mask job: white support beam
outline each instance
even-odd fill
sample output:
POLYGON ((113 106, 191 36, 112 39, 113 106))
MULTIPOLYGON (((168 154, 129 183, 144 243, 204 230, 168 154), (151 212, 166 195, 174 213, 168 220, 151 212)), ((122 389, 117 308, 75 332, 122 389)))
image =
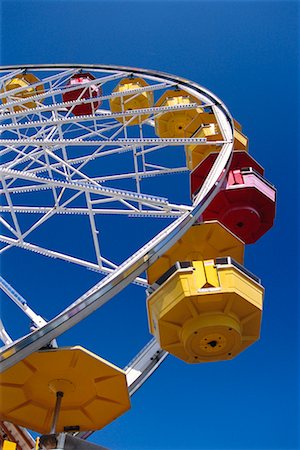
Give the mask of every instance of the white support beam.
POLYGON ((39 328, 47 323, 42 317, 34 312, 28 305, 25 299, 7 282, 4 278, 0 276, 0 287, 15 304, 25 313, 36 326, 38 328, 39 328))
MULTIPOLYGON (((100 269, 99 265, 91 262, 55 251, 50 250, 30 243, 24 242, 20 242, 19 240, 6 237, 7 236, 0 235, 0 242, 6 243, 6 244, 22 248, 51 258, 64 260, 64 261, 82 266, 90 270, 101 273, 106 275, 112 273, 113 269, 102 266, 100 269)), ((137 277, 132 283, 145 287, 149 286, 148 285, 147 281, 143 278, 137 277)))
POLYGON ((166 198, 155 196, 154 195, 138 194, 136 192, 123 190, 114 188, 102 187, 92 180, 88 179, 92 183, 90 184, 83 182, 65 181, 50 179, 43 177, 39 177, 31 173, 26 173, 12 169, 0 168, 0 176, 5 177, 19 178, 37 183, 46 184, 49 186, 55 186, 78 191, 87 192, 104 196, 105 197, 111 197, 114 199, 122 199, 131 201, 142 202, 152 205, 163 206, 163 205, 168 206, 169 204, 166 198))
POLYGON ((87 140, 79 138, 71 139, 23 139, 19 140, 13 139, 0 139, 0 146, 18 147, 24 145, 28 145, 39 146, 44 145, 48 147, 61 147, 62 145, 81 146, 89 146, 93 147, 103 145, 119 145, 125 147, 129 147, 128 150, 134 147, 140 147, 143 145, 166 145, 178 146, 195 144, 193 145, 205 145, 209 146, 214 145, 221 146, 231 142, 222 140, 213 141, 209 141, 205 138, 152 138, 144 137, 143 139, 137 138, 121 138, 114 140, 115 139, 92 140, 94 139, 87 140))
MULTIPOLYGON (((75 100, 66 102, 55 102, 52 106, 43 105, 31 109, 32 114, 39 113, 48 112, 54 109, 57 111, 65 110, 70 107, 75 106, 79 104, 88 104, 97 101, 102 102, 117 97, 121 97, 131 92, 137 93, 139 92, 143 93, 143 92, 159 90, 174 86, 174 84, 170 83, 161 83, 157 84, 151 85, 149 87, 145 87, 119 92, 114 92, 109 95, 94 97, 90 99, 75 100)), ((70 92, 74 90, 78 89, 78 86, 74 87, 68 87, 64 86, 60 89, 50 89, 49 96, 53 97, 56 95, 60 95, 64 92, 70 92)), ((28 97, 25 99, 18 99, 18 101, 12 102, 7 103, 6 106, 13 106, 20 105, 28 101, 28 97)), ((46 99, 45 94, 37 94, 30 97, 32 101, 46 99)), ((19 112, 15 112, 13 116, 24 116, 24 111, 19 112)), ((1 117, 1 108, 4 112, 6 109, 0 106, 0 119, 1 117)), ((89 83, 90 85, 95 84, 96 80, 92 80, 94 81, 89 83)), ((102 79, 101 85, 106 81, 110 81, 102 79)), ((100 113, 99 109, 96 114, 100 113)), ((116 77, 121 79, 121 76, 116 77)))
POLYGON ((168 352, 162 350, 156 340, 157 339, 152 339, 132 361, 126 366, 125 370, 127 382, 129 390, 130 396, 134 394, 144 383, 160 365, 164 361, 168 354, 168 352))
MULTIPOLYGON (((94 215, 126 215, 130 217, 161 218, 176 218, 182 215, 183 211, 191 210, 191 207, 185 207, 185 209, 176 209, 176 205, 173 205, 173 208, 168 209, 150 210, 144 209, 141 211, 133 207, 126 209, 117 209, 109 208, 101 209, 93 208, 92 211, 94 215)), ((52 211, 56 214, 81 215, 89 215, 89 212, 87 208, 74 208, 70 207, 66 208, 61 206, 56 207, 55 210, 51 207, 19 206, 15 205, 13 210, 17 213, 34 214, 46 214, 52 211)), ((10 213, 10 207, 0 206, 0 212, 6 213, 10 213)), ((110 203, 111 199, 105 201, 110 203)), ((39 226, 44 220, 38 223, 39 226)), ((127 204, 124 200, 123 204, 127 204)), ((51 217, 47 216, 47 220, 51 217)), ((27 233, 26 231, 23 236, 27 233)))
POLYGON ((1 319, 0 320, 0 340, 5 344, 3 345, 8 345, 12 343, 13 341, 13 340, 7 332, 5 328, 1 319))
POLYGON ((93 240, 97 261, 99 268, 102 268, 102 261, 99 244, 98 235, 99 233, 96 227, 96 223, 95 221, 94 214, 91 202, 90 194, 86 192, 86 199, 88 211, 93 240))
POLYGON ((3 188, 6 199, 7 202, 10 209, 10 213, 12 217, 13 222, 15 227, 15 234, 19 237, 17 238, 22 239, 21 236, 21 231, 16 214, 13 208, 13 204, 11 200, 11 197, 8 191, 7 190, 6 182, 4 177, 3 175, 2 177, 0 173, 0 178, 2 183, 3 188))
MULTIPOLYGON (((91 120, 100 121, 107 119, 118 119, 122 118, 126 119, 128 116, 128 123, 132 116, 153 115, 155 116, 159 114, 170 112, 175 112, 181 110, 189 110, 199 108, 200 105, 196 103, 192 103, 188 104, 178 104, 170 106, 156 106, 145 108, 135 109, 113 113, 108 110, 105 114, 89 115, 73 116, 69 117, 69 112, 67 116, 56 117, 51 119, 45 116, 44 120, 38 120, 21 122, 14 124, 6 124, 0 125, 0 130, 5 131, 12 129, 15 130, 24 128, 26 129, 35 128, 46 125, 50 126, 62 124, 75 124, 85 122, 90 122, 91 120)), ((95 102, 96 98, 84 101, 80 98, 75 102, 80 104, 85 103, 90 103, 95 102)), ((201 105, 201 107, 208 106, 206 105, 201 105)), ((55 112, 58 110, 53 110, 51 111, 55 112)), ((28 98, 25 99, 28 103, 28 98)), ((124 95, 125 91, 121 93, 124 95)))
MULTIPOLYGON (((7 102, 4 106, 4 110, 9 107, 19 106, 27 102, 30 98, 30 101, 40 101, 49 97, 53 97, 54 95, 58 95, 62 93, 62 89, 58 89, 56 90, 49 90, 40 94, 35 94, 28 96, 25 98, 18 98, 18 100, 7 102)), ((94 85, 102 84, 106 82, 120 78, 125 74, 122 72, 118 72, 118 73, 104 77, 96 79, 90 80, 83 84, 87 87, 94 85)), ((41 80, 31 84, 31 87, 34 88, 39 86, 43 86, 47 83, 58 78, 61 78, 62 74, 58 74, 53 76, 45 78, 41 80)), ((9 92, 5 91, 4 93, 0 93, 0 99, 8 96, 12 96, 25 90, 23 86, 19 88, 11 89, 9 92)), ((78 90, 78 86, 71 85, 73 86, 64 86, 63 92, 70 92, 78 90)), ((70 75, 74 74, 76 71, 70 69, 69 74, 70 75)))

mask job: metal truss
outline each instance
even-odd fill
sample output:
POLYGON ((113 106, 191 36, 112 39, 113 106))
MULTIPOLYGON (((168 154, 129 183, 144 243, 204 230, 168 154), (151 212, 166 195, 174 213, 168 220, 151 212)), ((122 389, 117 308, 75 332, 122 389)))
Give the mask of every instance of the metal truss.
MULTIPOLYGON (((15 74, 23 73, 27 69, 2 68, 0 80, 0 100, 5 98, 7 103, 2 103, 0 152, 2 159, 0 170, 2 200, 0 209, 3 232, 0 236, 2 244, 1 253, 15 246, 50 257, 61 259, 113 277, 125 267, 127 271, 136 259, 134 256, 120 266, 107 255, 102 255, 98 218, 107 215, 164 219, 176 218, 174 225, 170 225, 158 238, 154 238, 154 247, 168 235, 172 235, 177 228, 182 231, 184 222, 189 227, 200 213, 208 195, 218 180, 220 173, 215 175, 216 170, 222 170, 230 155, 233 140, 231 118, 225 106, 210 92, 191 82, 164 74, 125 68, 87 68, 96 78, 87 83, 85 88, 94 85, 101 86, 103 92, 101 110, 90 116, 72 116, 72 107, 83 102, 82 97, 68 104, 63 102, 63 93, 76 89, 68 84, 68 79, 80 69, 76 67, 53 67, 33 67, 40 80, 31 86, 43 85, 43 93, 22 97, 22 87, 5 92, 5 83, 15 74), (152 182, 155 189, 156 178, 169 175, 176 184, 176 176, 188 169, 181 165, 175 166, 176 158, 165 158, 162 165, 158 155, 170 151, 182 151, 185 145, 214 145, 223 148, 212 170, 214 185, 205 184, 196 201, 201 207, 189 204, 178 204, 170 198, 148 193, 152 182), (45 247, 30 240, 30 236, 49 222, 53 217, 67 214, 72 216, 81 215, 86 216, 94 249, 94 260, 86 260, 75 255, 45 247), (160 138, 155 136, 153 125, 155 118, 166 112, 199 107, 208 109, 214 115, 223 139, 209 142, 204 138, 160 138), (137 96, 145 88, 140 88, 116 93, 113 88, 122 77, 135 75, 142 77, 149 83, 146 90, 161 95, 168 89, 183 89, 198 100, 189 105, 152 107, 111 114, 108 101, 114 97, 137 96), (133 119, 147 113, 147 118, 133 126, 129 125, 133 119), (121 158, 122 171, 116 169, 116 164, 109 162, 116 157, 121 158), (30 226, 24 224, 22 219, 30 213, 33 218, 30 226), (147 185, 147 192, 143 191, 143 182, 145 178, 151 183, 147 185), (47 204, 43 204, 43 192, 47 193, 47 204), (102 161, 109 164, 102 174, 102 161), (33 102, 30 109, 25 109, 29 101, 33 102), (48 202, 52 197, 52 205, 48 202), (124 168, 122 160, 124 154, 124 168)), ((123 288, 129 280, 146 287, 146 280, 138 277, 147 266, 143 264, 134 276, 122 281, 123 288)), ((170 242, 176 241, 177 234, 170 242)), ((151 259, 147 255, 148 266, 151 259)))
POLYGON ((153 131, 154 120, 163 113, 192 109, 199 107, 212 109, 217 100, 205 89, 195 89, 182 80, 162 74, 125 68, 99 67, 54 67, 34 67, 32 71, 41 80, 31 84, 32 88, 43 86, 43 92, 38 94, 33 90, 31 96, 22 96, 25 87, 18 87, 6 92, 5 87, 8 80, 27 71, 32 68, 3 68, 0 72, 0 154, 2 161, 0 168, 0 194, 3 200, 0 207, 2 230, 0 238, 2 244, 1 253, 15 246, 65 260, 105 274, 109 273, 118 265, 107 255, 102 255, 100 241, 101 231, 100 216, 107 215, 167 219, 179 217, 191 209, 191 205, 180 205, 168 198, 148 194, 149 180, 155 185, 157 177, 169 176, 171 183, 176 183, 176 176, 187 171, 186 167, 176 164, 176 158, 170 158, 170 162, 161 164, 159 155, 173 147, 175 151, 187 145, 214 145, 218 148, 227 142, 224 135, 223 140, 207 142, 205 138, 158 138, 153 131), (66 214, 86 216, 95 253, 88 262, 80 257, 37 245, 31 238, 32 232, 44 227, 53 217, 66 214), (187 105, 161 106, 111 113, 108 103, 111 99, 131 95, 133 99, 142 92, 150 92, 159 96, 169 89, 183 88, 199 101, 187 105), (75 101, 63 102, 63 95, 79 88, 68 85, 68 81, 74 74, 86 70, 93 74, 96 78, 84 84, 86 90, 92 85, 101 87, 103 94, 97 98, 85 99, 81 96, 75 101), (136 75, 143 77, 150 85, 117 93, 112 90, 121 78, 136 75), (74 116, 71 111, 76 105, 92 103, 97 100, 102 101, 101 108, 88 116, 74 116), (126 166, 120 172, 112 163, 106 173, 101 173, 101 164, 108 165, 118 157, 121 161, 122 153, 126 153, 126 166), (44 204, 40 194, 35 204, 33 193, 44 193, 48 196, 44 204), (24 225, 23 216, 32 215, 32 226, 24 225), (139 120, 138 125, 131 126, 132 120, 146 116, 146 120, 139 120), (147 179, 147 192, 142 186, 147 179), (35 107, 27 108, 29 100, 35 107), (121 188, 126 182, 130 189, 121 188), (49 200, 48 192, 51 192, 52 204, 49 200), (95 167, 99 167, 99 172, 95 175, 95 167))
MULTIPOLYGON (((16 247, 78 265, 105 275, 96 285, 48 322, 42 320, 29 335, 12 342, 2 325, 1 337, 5 345, 0 350, 0 371, 4 371, 31 353, 41 348, 99 308, 132 282, 147 288, 147 282, 141 275, 192 226, 218 191, 230 163, 233 144, 233 132, 232 119, 224 104, 213 93, 190 81, 158 72, 123 67, 99 66, 60 66, 5 67, 0 70, 0 155, 2 162, 0 166, 1 195, 0 218, 2 229, 0 254, 16 247), (105 216, 113 216, 116 222, 123 217, 133 220, 139 218, 160 220, 162 230, 121 264, 115 262, 111 256, 103 253, 101 244, 102 226, 101 219, 105 216), (48 241, 43 247, 31 237, 44 227, 51 227, 52 219, 64 215, 85 218, 93 249, 91 259, 85 259, 76 254, 68 254, 50 246, 48 241), (216 141, 198 137, 162 138, 155 136, 154 123, 161 114, 196 108, 200 106, 214 115, 221 137, 216 141), (220 153, 194 201, 178 202, 172 188, 189 169, 184 165, 182 156, 187 145, 215 146, 220 153), (111 113, 108 101, 117 96, 124 102, 127 95, 134 97, 147 90, 159 97, 168 89, 182 89, 193 96, 198 102, 181 106, 161 106, 111 113), (96 78, 86 84, 84 88, 94 85, 101 87, 104 94, 91 100, 79 98, 71 102, 63 102, 63 93, 78 89, 68 85, 68 79, 79 71, 89 71, 96 78), (43 93, 21 98, 22 88, 17 88, 5 93, 5 83, 14 76, 31 71, 41 80, 31 86, 43 86, 43 93), (119 80, 132 76, 143 77, 150 86, 117 93, 113 91, 119 80), (101 100, 101 109, 88 116, 73 116, 72 109, 77 105, 101 100), (157 183, 165 177, 167 189, 157 193, 157 183), (35 108, 25 108, 28 101, 35 102, 35 108), (24 217, 33 217, 29 226, 24 217), (1 104, 3 97, 8 101, 1 104)), ((152 340, 129 364, 125 369, 130 395, 136 392, 166 358, 167 352, 160 349, 156 341, 152 340)), ((3 289, 10 298, 18 298, 16 291, 3 281, 3 289)))

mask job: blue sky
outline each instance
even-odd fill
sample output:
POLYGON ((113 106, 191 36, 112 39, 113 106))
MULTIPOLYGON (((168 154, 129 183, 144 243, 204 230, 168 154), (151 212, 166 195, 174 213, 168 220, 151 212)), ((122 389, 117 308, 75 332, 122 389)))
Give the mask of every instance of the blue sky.
MULTIPOLYGON (((299 140, 297 141, 299 55, 297 28, 299 21, 299 6, 297 2, 265 2, 139 1, 21 1, 2 1, 1 65, 61 63, 111 64, 149 68, 176 74, 195 81, 210 89, 224 101, 250 140, 250 152, 265 169, 267 178, 278 188, 278 200, 275 226, 255 244, 246 248, 245 266, 260 277, 266 289, 261 340, 231 362, 191 366, 170 357, 133 398, 131 411, 92 437, 93 441, 115 450, 140 449, 146 450, 231 449, 299 449, 298 433, 299 413, 298 362, 298 274, 297 270, 298 224, 296 205, 299 140)), ((144 291, 133 285, 95 314, 59 338, 60 345, 81 344, 118 365, 123 367, 148 340, 144 291)), ((62 262, 43 260, 19 250, 13 250, 4 254, 2 261, 2 273, 28 300, 34 309, 43 311, 50 318, 96 282, 96 274, 65 266, 62 262)), ((18 314, 3 297, 3 312, 11 326, 19 327, 18 314), (13 312, 16 325, 9 317, 13 312)), ((65 227, 75 227, 69 221, 65 227)))

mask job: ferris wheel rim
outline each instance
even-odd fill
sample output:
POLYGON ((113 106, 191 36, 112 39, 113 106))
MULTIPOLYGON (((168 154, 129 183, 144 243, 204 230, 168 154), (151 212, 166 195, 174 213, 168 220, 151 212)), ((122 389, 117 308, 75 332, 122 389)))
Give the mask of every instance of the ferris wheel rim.
MULTIPOLYGON (((133 256, 137 255, 136 260, 130 261, 133 257, 129 258, 102 281, 102 291, 111 287, 108 297, 104 298, 106 303, 116 292, 116 286, 112 284, 116 278, 115 273, 121 270, 121 290, 147 267, 165 251, 197 220, 204 208, 211 200, 218 190, 229 166, 233 145, 233 122, 231 116, 223 102, 211 92, 197 84, 186 79, 161 72, 144 69, 120 66, 69 64, 55 64, 53 65, 2 66, 0 71, 19 69, 24 70, 28 69, 41 70, 53 70, 69 68, 80 69, 102 70, 107 72, 119 70, 151 77, 164 79, 199 92, 209 97, 213 100, 216 115, 223 114, 228 125, 227 134, 227 143, 223 144, 222 149, 209 174, 206 181, 196 197, 191 210, 184 213, 168 227, 158 235, 167 234, 150 247, 143 256, 139 255, 149 243, 138 250, 133 256), (126 282, 122 281, 125 272, 126 282)), ((94 298, 96 294, 94 287, 69 307, 49 322, 33 333, 20 339, 5 347, 1 352, 0 373, 37 349, 54 338, 66 331, 65 325, 62 327, 62 320, 73 326, 85 317, 80 318, 76 314, 72 316, 71 309, 76 310, 87 306, 87 296, 94 298)), ((89 309, 89 314, 104 304, 102 300, 95 308, 96 302, 89 309)), ((136 385, 143 383, 143 378, 139 383, 133 382, 133 390, 137 390, 136 385)), ((167 352, 161 352, 161 359, 165 358, 167 352)), ((150 375, 154 372, 150 370, 150 375)), ((156 240, 157 236, 151 241, 156 240)))
MULTIPOLYGON (((232 120, 224 104, 212 93, 198 84, 180 77, 153 70, 133 68, 126 66, 105 65, 73 64, 47 64, 41 65, 34 64, 30 65, 10 66, 4 66, 0 68, 0 71, 17 70, 21 73, 31 69, 43 71, 49 70, 82 69, 99 70, 106 73, 109 72, 122 72, 126 71, 129 75, 134 73, 147 76, 156 80, 166 80, 172 83, 182 82, 181 86, 188 86, 193 89, 193 93, 197 91, 206 97, 213 99, 213 103, 222 111, 226 118, 232 129, 232 120)), ((110 273, 114 265, 107 266, 105 267, 99 263, 99 258, 96 264, 81 258, 76 258, 76 255, 53 251, 50 249, 35 245, 19 239, 14 237, 10 238, 1 235, 0 238, 1 242, 8 248, 12 246, 17 247, 39 253, 46 256, 61 259, 87 268, 104 274, 110 273)), ((187 210, 191 210, 191 206, 177 205, 172 205, 168 201, 165 208, 159 205, 158 211, 155 211, 155 202, 154 205, 154 210, 148 210, 147 214, 151 217, 166 217, 175 218, 180 216, 187 210)), ((28 145, 28 143, 41 146, 46 145, 55 146, 56 144, 63 145, 68 145, 68 140, 64 141, 60 140, 56 143, 51 136, 51 141, 43 142, 40 138, 34 143, 31 136, 28 141, 22 141, 18 138, 18 142, 24 145, 28 145)), ((44 216, 51 215, 51 209, 39 208, 35 210, 32 208, 14 206, 14 211, 18 213, 27 213, 32 212, 33 214, 39 211, 44 212, 44 216)), ((108 214, 112 213, 123 214, 139 217, 141 213, 133 208, 132 210, 124 209, 124 211, 119 210, 102 210, 102 214, 108 214)), ((5 165, 1 167, 1 172, 4 177, 8 175, 12 176, 21 177, 21 179, 28 180, 27 170, 26 172, 26 177, 20 175, 20 172, 14 172, 15 168, 12 165, 12 171, 10 167, 6 168, 5 165)), ((59 184, 52 176, 53 182, 51 183, 45 179, 44 184, 40 184, 41 189, 51 189, 53 190, 59 188, 64 189, 64 185, 61 183, 59 184)), ((183 145, 185 140, 186 139, 174 139, 163 139, 166 141, 166 145, 183 145)), ((63 205, 59 207, 55 207, 55 214, 72 214, 72 209, 70 208, 64 210, 63 205)), ((126 150, 127 140, 129 145, 135 146, 134 139, 120 139, 120 145, 126 150)), ((71 140, 72 145, 91 145, 91 142, 95 145, 95 141, 88 141, 86 142, 71 140)), ((85 211, 78 209, 74 210, 73 214, 90 214, 87 207, 85 211)), ((81 185, 81 191, 88 191, 89 197, 93 192, 86 183, 84 189, 81 185)), ((157 145, 165 145, 163 144, 156 144, 156 139, 150 139, 149 142, 153 143, 153 149, 157 145)), ((128 201, 132 195, 129 192, 129 198, 121 192, 123 200, 128 201)), ((153 198, 148 196, 145 200, 148 204, 153 202, 153 198)), ((41 183, 42 179, 39 175, 40 178, 33 179, 32 183, 36 182, 41 183)), ((33 177, 35 173, 39 176, 38 171, 30 170, 31 177, 33 177)), ((74 188, 74 182, 72 186, 69 182, 66 188, 74 188)), ((7 207, 4 206, 0 209, 5 213, 7 207)), ((183 168, 175 169, 171 171, 175 173, 177 169, 180 172, 183 168)), ((3 125, 3 131, 8 129, 7 125, 3 125)), ((144 284, 144 281, 140 280, 139 279, 138 284, 144 284)), ((19 193, 22 188, 12 192, 19 193)), ((5 144, 10 145, 10 141, 6 140, 5 144)), ((74 117, 71 117, 71 123, 74 123, 74 117)), ((37 126, 38 122, 33 122, 33 126, 37 126)), ((195 138, 189 138, 190 144, 195 138)), ((154 171, 152 170, 149 176, 153 176, 154 171)), ((139 201, 142 200, 141 194, 139 194, 139 201)), ((145 144, 145 140, 145 136, 143 136, 142 140, 145 144)), ((163 174, 163 172, 160 168, 159 174, 163 174)), ((11 127, 17 131, 15 125, 11 127)), ((117 76, 125 76, 122 73, 117 76)), ((86 116, 82 116, 84 121, 86 116)), ((26 113, 30 114, 31 110, 26 113)), ((47 119, 47 124, 50 122, 47 119)), ((33 189, 32 184, 30 189, 33 189)), ((77 189, 80 187, 77 184, 77 189)), ((145 217, 145 212, 142 213, 145 217)), ((135 176, 133 172, 132 177, 135 176)), ((93 214, 95 211, 93 208, 93 214)), ((41 170, 46 170, 42 168, 41 170)))
POLYGON ((217 102, 219 107, 222 108, 230 122, 233 130, 232 117, 227 107, 221 99, 208 89, 191 80, 187 79, 183 77, 152 69, 137 68, 129 66, 110 65, 100 64, 88 64, 61 63, 57 64, 34 64, 14 65, 0 66, 0 71, 21 69, 22 70, 32 69, 37 70, 50 70, 74 68, 75 69, 88 69, 108 71, 112 71, 116 70, 130 72, 134 74, 142 74, 152 76, 161 76, 167 80, 175 82, 178 82, 184 86, 189 87, 193 87, 196 91, 205 93, 207 95, 217 102))
POLYGON ((217 192, 223 180, 230 163, 233 144, 229 144, 222 149, 208 176, 209 183, 205 183, 197 195, 195 201, 193 210, 178 218, 172 226, 167 227, 167 236, 163 236, 166 231, 166 229, 153 239, 126 261, 110 275, 108 275, 100 282, 60 314, 37 330, 0 350, 0 373, 1 373, 64 332, 102 306, 125 287, 151 264, 178 240, 197 219, 210 201, 217 192), (169 230, 175 227, 175 231, 169 230), (97 293, 98 297, 94 298, 97 293))

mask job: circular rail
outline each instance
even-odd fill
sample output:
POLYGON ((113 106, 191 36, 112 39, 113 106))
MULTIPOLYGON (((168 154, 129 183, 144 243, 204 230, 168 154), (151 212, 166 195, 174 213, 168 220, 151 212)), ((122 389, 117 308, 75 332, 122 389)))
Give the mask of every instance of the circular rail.
MULTIPOLYGON (((139 276, 180 238, 195 222, 216 194, 230 163, 233 145, 233 130, 232 119, 225 105, 211 92, 191 81, 160 72, 119 66, 61 65, 29 65, 25 67, 7 66, 0 69, 0 81, 3 85, 14 76, 31 72, 42 78, 34 83, 33 87, 43 86, 43 92, 36 90, 25 97, 17 96, 25 87, 17 87, 10 90, 10 95, 16 94, 13 100, 2 101, 0 120, 2 135, 0 141, 1 153, 6 158, 0 167, 0 174, 2 182, 2 195, 7 199, 1 213, 11 215, 12 223, 2 222, 11 235, 1 235, 0 239, 7 247, 16 246, 52 257, 63 259, 103 273, 107 276, 50 321, 28 335, 2 348, 0 354, 0 371, 5 370, 51 341, 99 308, 132 282, 146 286, 145 280, 139 276), (135 188, 130 191, 119 187, 103 187, 103 182, 113 179, 121 180, 123 173, 93 177, 78 168, 97 158, 97 148, 106 152, 115 151, 122 154, 130 152, 137 164, 137 149, 142 149, 143 154, 154 152, 158 148, 196 144, 206 145, 206 140, 192 137, 157 138, 148 130, 153 129, 153 119, 163 113, 183 109, 188 110, 196 107, 200 104, 210 108, 215 116, 223 139, 214 143, 222 148, 205 181, 191 205, 177 205, 161 197, 143 194, 139 181, 142 176, 155 176, 169 170, 157 168, 139 170, 138 163, 130 175, 135 181, 135 188), (125 206, 125 212, 119 208, 106 211, 102 208, 101 213, 122 214, 153 217, 174 217, 176 220, 118 266, 102 256, 96 240, 97 232, 93 218, 100 210, 95 210, 91 200, 92 195, 112 201, 116 199, 125 206), (97 259, 94 263, 37 246, 26 239, 30 232, 54 214, 86 214, 90 219, 97 259), (124 92, 105 92, 105 86, 125 77, 141 77, 149 82, 148 92, 165 91, 169 89, 182 89, 199 102, 184 106, 157 106, 146 108, 132 108, 115 113, 105 109, 99 109, 87 115, 71 115, 71 109, 83 104, 91 105, 94 101, 108 102, 118 97, 124 100, 124 92), (58 101, 64 94, 76 91, 67 81, 78 71, 89 71, 93 76, 86 86, 100 86, 103 91, 91 100, 82 99, 58 101), (17 205, 13 201, 14 194, 21 195, 29 191, 51 190, 54 201, 52 207, 48 209, 42 205, 17 205), (73 207, 60 203, 59 193, 68 189, 77 195, 85 195, 86 201, 84 207, 73 207), (43 215, 27 232, 22 230, 17 218, 19 214, 37 213, 42 211, 43 215), (137 124, 140 134, 132 137, 130 133, 130 121, 134 122, 137 117, 145 117, 147 112, 151 114, 137 124), (67 153, 71 147, 88 149, 89 153, 83 153, 74 163, 74 156, 67 153), (70 126, 74 127, 71 136, 67 134, 70 126), (33 102, 30 109, 25 106, 33 102), (134 201, 138 207, 132 207, 134 201), (23 180, 19 184, 15 180, 23 180)), ((137 97, 141 91, 146 91, 145 87, 125 92, 137 97)), ((8 95, 2 88, 0 100, 8 95)))

